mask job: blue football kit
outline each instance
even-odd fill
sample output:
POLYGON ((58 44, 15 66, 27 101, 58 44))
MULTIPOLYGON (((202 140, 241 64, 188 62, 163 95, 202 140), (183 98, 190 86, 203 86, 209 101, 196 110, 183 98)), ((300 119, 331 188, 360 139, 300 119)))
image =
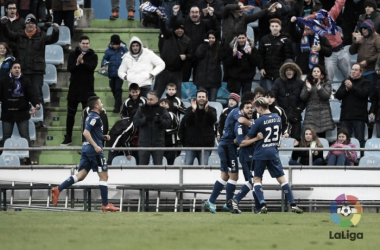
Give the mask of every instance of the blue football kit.
MULTIPOLYGON (((254 151, 254 146, 252 143, 251 145, 244 147, 240 147, 239 152, 239 160, 242 166, 243 173, 245 178, 245 181, 248 181, 252 183, 252 176, 251 171, 253 170, 251 166, 252 166, 252 163, 254 151)), ((236 139, 239 145, 241 144, 241 143, 245 138, 250 129, 249 127, 244 125, 245 124, 237 123, 235 125, 235 129, 236 139)), ((253 122, 253 120, 250 121, 253 122)))

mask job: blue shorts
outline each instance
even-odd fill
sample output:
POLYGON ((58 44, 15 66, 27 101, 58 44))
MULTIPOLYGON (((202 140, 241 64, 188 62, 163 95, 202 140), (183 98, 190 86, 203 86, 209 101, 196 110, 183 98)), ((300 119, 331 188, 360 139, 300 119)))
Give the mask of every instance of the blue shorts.
POLYGON ((108 170, 108 166, 106 160, 103 153, 95 155, 91 154, 89 155, 85 152, 82 150, 81 158, 79 163, 78 172, 83 169, 85 169, 88 173, 92 168, 93 172, 107 172, 108 170))
POLYGON ((282 166, 280 159, 275 159, 277 160, 254 160, 254 176, 262 179, 265 169, 267 168, 272 178, 277 178, 283 176, 284 174, 282 166))
POLYGON ((237 156, 237 146, 232 143, 220 143, 217 150, 219 155, 221 164, 220 169, 222 172, 226 172, 237 173, 239 172, 237 156))

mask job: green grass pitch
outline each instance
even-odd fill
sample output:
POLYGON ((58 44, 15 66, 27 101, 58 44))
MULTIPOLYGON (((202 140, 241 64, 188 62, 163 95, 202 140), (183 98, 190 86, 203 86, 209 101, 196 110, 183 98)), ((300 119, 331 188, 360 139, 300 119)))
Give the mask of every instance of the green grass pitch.
POLYGON ((24 210, 20 212, 0 212, 0 249, 6 250, 27 249, 37 250, 48 249, 93 250, 124 249, 175 250, 192 249, 229 249, 233 250, 246 249, 277 249, 308 250, 316 249, 320 250, 339 249, 379 249, 380 239, 380 214, 363 214, 357 227, 342 228, 332 222, 328 213, 306 213, 302 214, 282 213, 270 213, 266 215, 253 214, 248 212, 238 215, 221 212, 215 215, 208 213, 139 213, 133 212, 113 213, 79 212, 81 213, 34 211, 24 210), (364 238, 353 241, 347 239, 330 239, 330 231, 334 234, 343 231, 345 235, 348 229, 350 233, 362 233, 364 238))

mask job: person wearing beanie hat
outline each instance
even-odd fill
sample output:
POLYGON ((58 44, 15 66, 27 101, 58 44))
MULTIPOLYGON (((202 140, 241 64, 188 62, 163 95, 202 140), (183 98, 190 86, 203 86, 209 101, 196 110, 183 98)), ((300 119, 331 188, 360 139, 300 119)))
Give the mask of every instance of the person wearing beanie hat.
POLYGON ((279 106, 283 108, 290 122, 291 128, 290 133, 290 137, 294 138, 300 142, 301 136, 301 122, 302 118, 301 114, 306 104, 301 100, 300 95, 304 85, 304 83, 302 80, 302 72, 298 65, 288 58, 280 68, 280 77, 275 80, 272 89, 276 97, 279 106))
POLYGON ((362 22, 359 29, 360 33, 353 33, 353 44, 350 46, 349 51, 350 54, 357 54, 357 61, 361 66, 363 70, 363 78, 367 79, 370 83, 371 87, 370 96, 370 100, 372 101, 375 91, 376 82, 379 78, 375 71, 377 59, 380 52, 380 36, 375 30, 374 25, 371 19, 367 19, 362 22))
POLYGON ((110 37, 110 43, 104 54, 103 58, 101 62, 101 70, 105 72, 108 63, 108 71, 109 85, 113 94, 115 101, 114 108, 112 112, 115 113, 119 113, 122 105, 122 96, 123 88, 122 90, 123 80, 119 78, 118 73, 118 68, 121 66, 122 58, 128 51, 127 47, 125 43, 121 41, 120 36, 115 34, 110 37))
POLYGON ((182 94, 181 90, 182 88, 182 71, 184 66, 186 62, 192 59, 193 55, 190 38, 185 34, 185 27, 182 21, 178 20, 175 21, 173 27, 173 31, 170 30, 165 22, 164 18, 160 14, 159 23, 161 34, 159 38, 159 47, 161 58, 165 63, 165 69, 155 78, 155 82, 154 89, 159 97, 161 97, 165 90, 168 83, 176 83, 177 94, 176 92, 177 97, 181 98, 182 94))
POLYGON ((25 19, 25 25, 29 24, 30 23, 38 24, 37 23, 36 17, 32 14, 28 14, 25 19))
POLYGON ((380 34, 380 14, 377 10, 377 2, 374 0, 366 0, 363 5, 363 6, 365 9, 365 13, 359 16, 359 17, 356 28, 357 31, 360 31, 360 28, 362 24, 365 20, 370 20, 373 22, 375 31, 379 34, 380 34))
POLYGON ((232 99, 236 101, 236 105, 235 106, 237 106, 237 104, 238 104, 240 100, 240 96, 239 95, 235 93, 231 93, 228 98, 228 99, 232 99))

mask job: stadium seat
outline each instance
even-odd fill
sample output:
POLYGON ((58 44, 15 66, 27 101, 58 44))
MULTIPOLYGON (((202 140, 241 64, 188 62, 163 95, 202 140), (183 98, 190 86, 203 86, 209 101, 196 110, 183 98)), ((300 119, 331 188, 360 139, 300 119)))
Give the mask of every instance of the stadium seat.
MULTIPOLYGON (((259 26, 259 19, 254 22, 248 23, 248 26, 252 28, 253 29, 257 29, 259 26)), ((256 7, 251 11, 249 12, 253 14, 254 13, 261 11, 261 8, 259 7, 254 6, 256 7)))
POLYGON ((332 130, 330 130, 326 131, 326 135, 325 135, 328 142, 331 143, 335 142, 337 139, 337 127, 336 127, 332 130))
POLYGON ((0 166, 20 166, 20 160, 18 156, 14 155, 0 155, 0 166))
POLYGON ((342 75, 340 71, 341 70, 335 70, 335 73, 333 81, 335 84, 335 82, 340 83, 346 78, 343 76, 342 75))
POLYGON ((52 85, 57 83, 57 70, 55 66, 51 64, 46 64, 45 73, 43 81, 49 85, 52 85))
MULTIPOLYGON (((175 158, 174 165, 185 165, 185 155, 186 154, 182 154, 182 152, 184 153, 184 151, 181 152, 181 155, 180 155, 175 158)), ((193 165, 199 165, 198 162, 197 158, 195 158, 194 161, 193 165)))
MULTIPOLYGON (((36 130, 34 122, 33 123, 30 119, 29 122, 29 136, 31 141, 35 141, 36 139, 36 130)), ((15 124, 13 128, 12 137, 13 138, 21 138, 17 125, 15 124)))
MULTIPOLYGON (((327 150, 330 146, 328 140, 324 138, 319 138, 319 139, 323 146, 323 148, 327 148, 327 150)), ((325 160, 328 153, 328 151, 323 151, 323 157, 325 160)))
POLYGON ((183 101, 183 103, 186 109, 187 108, 191 106, 191 103, 188 101, 183 101))
MULTIPOLYGON (((358 140, 355 138, 351 138, 351 143, 355 145, 357 147, 355 148, 360 148, 360 144, 358 140)), ((357 159, 360 159, 361 155, 360 151, 356 151, 357 153, 357 159)))
MULTIPOLYGON (((281 141, 279 149, 280 148, 294 148, 294 140, 296 139, 292 138, 283 138, 281 141)), ((279 151, 279 155, 282 156, 288 156, 290 159, 292 152, 293 151, 279 151)))
POLYGON ((379 151, 364 151, 364 155, 367 156, 372 155, 376 156, 380 156, 380 138, 371 138, 366 141, 365 146, 366 149, 379 149, 379 151))
POLYGON ((362 157, 359 162, 359 166, 372 166, 376 167, 380 166, 380 154, 379 156, 371 155, 367 155, 362 157))
MULTIPOLYGON (((28 147, 28 143, 26 139, 22 138, 12 138, 14 137, 7 139, 4 143, 4 148, 16 148, 14 149, 28 147)), ((7 150, 4 150, 2 155, 4 156, 7 155, 13 155, 17 156, 21 159, 23 159, 29 157, 29 151, 19 151, 15 150, 11 151, 7 150)))
POLYGON ((280 155, 280 159, 282 166, 289 166, 289 162, 290 158, 289 156, 280 155))
POLYGON ((111 165, 114 166, 136 166, 136 159, 132 156, 131 155, 131 160, 127 160, 126 156, 122 155, 123 156, 117 156, 114 158, 113 159, 111 165))
MULTIPOLYGON (((167 162, 166 156, 165 158, 163 155, 162 165, 164 166, 168 165, 167 162)), ((150 158, 148 166, 149 165, 155 165, 153 163, 153 159, 151 155, 150 158)))
MULTIPOLYGON (((66 26, 61 26, 63 25, 59 26, 59 40, 55 43, 53 44, 55 45, 64 46, 62 47, 70 46, 71 44, 71 40, 70 29, 66 26)), ((47 31, 47 35, 51 35, 52 33, 52 27, 49 27, 47 31)))
POLYGON ((44 82, 42 86, 42 91, 43 95, 44 103, 47 103, 51 101, 50 89, 48 84, 44 82))
POLYGON ((196 93, 197 89, 193 82, 182 82, 181 88, 182 92, 182 96, 181 99, 186 100, 190 102, 192 98, 194 98, 196 97, 196 93))
POLYGON ((42 121, 44 121, 43 112, 43 105, 40 105, 40 109, 38 110, 37 111, 35 115, 31 116, 30 120, 35 123, 42 121))
POLYGON ((229 105, 228 104, 228 98, 230 94, 230 93, 227 88, 227 84, 226 82, 222 82, 221 87, 218 89, 216 101, 220 103, 225 106, 229 105))
POLYGON ((77 4, 81 6, 85 5, 84 4, 84 0, 77 0, 77 4))
POLYGON ((45 48, 45 60, 46 64, 61 65, 65 64, 64 63, 64 55, 62 47, 58 45, 46 45, 45 48))
POLYGON ((254 44, 254 33, 253 28, 248 25, 247 26, 246 33, 248 38, 249 37, 254 44))
POLYGON ((220 158, 218 155, 210 155, 209 157, 208 164, 205 165, 216 167, 220 167, 221 163, 220 158))
POLYGON ((3 132, 2 125, 2 121, 0 121, 0 140, 4 139, 3 138, 3 132))
POLYGON ((378 138, 376 130, 376 122, 373 127, 372 136, 371 138, 378 138))
POLYGON ((341 123, 340 122, 341 107, 341 103, 339 102, 334 101, 330 101, 330 106, 332 114, 333 121, 337 124, 341 123))
POLYGON ((219 120, 220 116, 223 111, 223 107, 221 103, 217 102, 209 102, 209 104, 210 106, 215 108, 217 113, 217 122, 219 122, 219 120))

